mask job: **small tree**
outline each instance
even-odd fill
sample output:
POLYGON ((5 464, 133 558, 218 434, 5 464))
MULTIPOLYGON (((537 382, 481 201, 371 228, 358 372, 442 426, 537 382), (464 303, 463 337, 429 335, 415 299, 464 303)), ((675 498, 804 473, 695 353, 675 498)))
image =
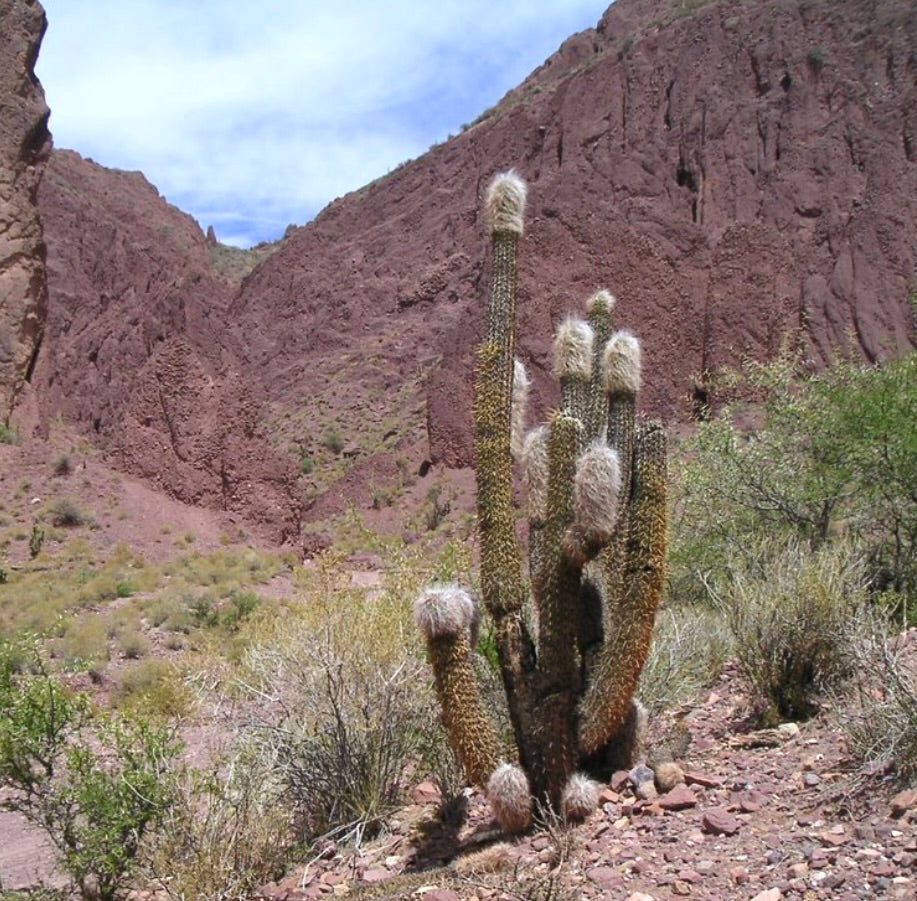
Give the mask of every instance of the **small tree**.
POLYGON ((180 748, 166 729, 140 719, 110 718, 94 712, 85 696, 69 693, 49 672, 39 651, 4 643, 0 645, 0 787, 7 789, 0 801, 0 808, 19 813, 46 833, 61 856, 61 862, 84 898, 112 900, 133 871, 143 838, 171 804, 174 783, 171 765, 180 748))
POLYGON ((675 480, 672 568, 675 594, 688 600, 706 594, 705 584, 724 586, 737 560, 748 561, 748 548, 757 548, 759 534, 798 542, 813 551, 841 537, 859 544, 869 562, 866 575, 874 592, 895 591, 904 599, 917 593, 917 388, 917 353, 879 367, 840 363, 820 375, 801 377, 794 358, 787 355, 767 364, 748 362, 741 373, 729 375, 728 381, 754 390, 762 401, 762 422, 759 428, 743 430, 734 425, 735 410, 728 406, 716 418, 699 426, 696 437, 683 448, 686 463, 675 480))

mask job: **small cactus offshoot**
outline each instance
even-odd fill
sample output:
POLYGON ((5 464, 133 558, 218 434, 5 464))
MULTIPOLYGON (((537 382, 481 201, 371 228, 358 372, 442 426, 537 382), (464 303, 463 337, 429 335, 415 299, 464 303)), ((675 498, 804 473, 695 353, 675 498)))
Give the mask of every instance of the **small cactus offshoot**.
POLYGON ((633 763, 642 754, 646 712, 634 695, 648 652, 663 582, 666 533, 666 440, 661 424, 637 422, 636 405, 642 377, 640 344, 628 331, 614 332, 611 319, 617 300, 603 289, 586 301, 587 319, 569 318, 559 326, 554 346, 554 371, 560 382, 561 404, 546 424, 524 431, 529 380, 515 354, 516 256, 523 230, 526 184, 513 172, 496 176, 487 192, 486 211, 492 238, 492 282, 485 337, 479 349, 474 396, 475 456, 483 606, 491 620, 515 743, 505 748, 476 684, 471 660, 482 613, 474 597, 455 585, 430 588, 416 601, 416 620, 426 637, 446 730, 470 781, 484 787, 495 816, 510 833, 528 830, 538 809, 551 810, 571 821, 585 818, 598 804, 599 784, 592 778, 633 763), (529 521, 527 549, 517 537, 512 464, 520 464, 529 521))

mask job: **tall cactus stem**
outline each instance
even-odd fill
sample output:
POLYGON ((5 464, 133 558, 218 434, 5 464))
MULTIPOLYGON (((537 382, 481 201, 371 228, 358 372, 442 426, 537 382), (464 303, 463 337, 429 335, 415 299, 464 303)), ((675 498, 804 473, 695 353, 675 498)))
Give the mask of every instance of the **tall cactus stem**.
POLYGON ((593 331, 594 341, 593 365, 589 389, 590 404, 586 424, 587 440, 590 442, 602 436, 606 427, 608 402, 604 386, 603 354, 611 332, 612 322, 612 312, 616 304, 616 298, 605 289, 598 291, 589 298, 586 305, 589 323, 593 331))
POLYGON ((478 614, 475 603, 468 593, 455 586, 430 587, 415 602, 415 619, 427 639, 428 654, 434 674, 435 684, 442 711, 444 728, 468 778, 475 783, 483 785, 499 762, 501 751, 498 735, 481 697, 471 659, 471 643, 477 630, 478 614))
POLYGON ((550 424, 548 517, 544 537, 543 583, 536 598, 539 616, 538 676, 537 700, 539 740, 537 744, 539 760, 532 775, 536 791, 546 795, 555 809, 560 809, 562 792, 578 761, 575 728, 575 710, 580 691, 580 660, 577 652, 580 629, 579 606, 580 568, 571 562, 562 549, 562 540, 573 519, 573 487, 577 462, 582 448, 583 428, 579 419, 562 412, 554 415, 550 424))
POLYGON ((594 335, 591 326, 583 320, 572 316, 565 319, 557 328, 554 344, 554 373, 559 380, 561 388, 562 410, 584 422, 588 414, 588 388, 592 376, 594 335))
POLYGON ((623 576, 622 612, 598 655, 592 678, 581 707, 580 747, 584 755, 594 754, 618 732, 628 715, 641 672, 648 656, 656 614, 662 595, 666 541, 666 442, 664 430, 658 423, 650 423, 637 437, 634 471, 634 485, 623 576))

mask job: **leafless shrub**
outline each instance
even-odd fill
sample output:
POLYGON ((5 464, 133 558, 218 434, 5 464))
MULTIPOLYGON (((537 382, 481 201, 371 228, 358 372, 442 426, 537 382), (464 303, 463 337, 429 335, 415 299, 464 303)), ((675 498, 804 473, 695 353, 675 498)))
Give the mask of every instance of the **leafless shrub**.
POLYGON ((835 708, 838 712, 837 722, 846 737, 848 748, 853 757, 880 772, 892 774, 906 784, 917 778, 917 642, 914 635, 908 633, 890 638, 887 633, 887 622, 879 611, 870 611, 862 616, 849 647, 851 669, 854 675, 844 692, 835 696, 835 708))
POLYGON ((651 713, 658 713, 690 700, 715 681, 722 671, 731 649, 731 640, 722 614, 712 609, 692 605, 687 607, 666 607, 658 616, 649 657, 643 671, 637 695, 651 713))
POLYGON ((193 898, 202 901, 238 901, 250 898, 257 887, 278 878, 289 863, 292 840, 289 806, 285 804, 276 779, 263 760, 249 750, 232 753, 206 772, 189 773, 166 819, 150 844, 143 868, 151 881, 176 901, 193 898))
POLYGON ((428 768, 432 742, 443 741, 439 729, 432 729, 436 708, 420 644, 411 627, 409 604, 412 596, 401 583, 388 585, 379 597, 348 586, 330 558, 321 563, 305 603, 285 621, 270 628, 255 621, 252 628, 261 632, 245 654, 243 682, 251 697, 257 699, 254 732, 263 752, 270 757, 296 814, 298 831, 306 839, 329 833, 359 840, 382 824, 386 816, 400 803, 409 766, 428 768))
POLYGON ((818 711, 818 695, 823 691, 839 685, 851 672, 849 648, 851 623, 867 601, 861 563, 840 541, 811 552, 795 542, 774 549, 765 541, 761 545, 758 565, 734 569, 728 587, 714 593, 734 640, 738 662, 762 709, 762 721, 771 723, 786 719, 802 719, 818 711))

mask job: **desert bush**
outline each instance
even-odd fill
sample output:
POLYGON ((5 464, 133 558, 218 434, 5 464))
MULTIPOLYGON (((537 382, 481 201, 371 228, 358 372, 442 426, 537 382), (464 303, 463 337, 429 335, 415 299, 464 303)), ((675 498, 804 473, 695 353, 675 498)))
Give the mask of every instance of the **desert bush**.
POLYGON ((323 445, 335 454, 340 454, 344 447, 344 440, 339 431, 334 428, 329 428, 325 433, 322 440, 323 445))
POLYGON ((94 521, 92 517, 84 511, 72 500, 68 498, 59 498, 50 504, 47 511, 48 518, 52 525, 61 528, 71 528, 92 525, 94 521))
POLYGON ((61 665, 68 670, 77 671, 95 668, 105 664, 109 659, 107 624, 97 616, 82 619, 62 621, 58 624, 61 634, 51 639, 48 644, 52 655, 60 660, 61 665))
POLYGON ((756 565, 745 568, 740 563, 731 573, 729 587, 716 597, 732 636, 737 660, 752 690, 762 720, 768 724, 809 717, 818 710, 820 693, 840 685, 851 673, 849 647, 854 623, 867 599, 863 569, 859 558, 843 545, 827 545, 813 552, 793 541, 778 547, 766 539, 759 541, 756 565))
POLYGON ((122 634, 119 639, 120 650, 124 657, 130 660, 136 660, 147 655, 149 653, 151 645, 149 640, 140 630, 132 629, 122 634))
POLYGON ((179 748, 167 728, 155 726, 142 719, 105 716, 94 711, 85 697, 71 694, 53 678, 37 649, 28 651, 0 644, 0 788, 0 809, 17 812, 43 830, 57 850, 63 868, 73 880, 83 898, 110 901, 125 886, 135 868, 142 840, 171 804, 174 790, 173 764, 179 748))
POLYGON ((262 750, 274 760, 278 774, 296 808, 298 830, 306 839, 330 832, 358 838, 377 827, 401 800, 405 767, 421 760, 429 749, 431 717, 435 717, 433 697, 425 671, 423 652, 410 626, 408 581, 415 589, 423 576, 409 567, 397 567, 379 597, 351 588, 337 556, 326 552, 314 572, 304 575, 305 602, 269 619, 255 613, 241 628, 247 649, 242 658, 242 682, 257 701, 255 732, 262 750))
POLYGON ((451 501, 443 496, 443 487, 439 484, 434 484, 427 493, 423 514, 425 527, 429 531, 435 531, 445 520, 451 511, 451 501))
POLYGON ((36 525, 33 525, 29 541, 30 559, 34 560, 40 553, 44 543, 45 537, 45 531, 36 525))
POLYGON ((900 599, 898 613, 907 623, 907 601, 917 590, 917 353, 877 368, 841 363, 819 376, 799 377, 796 359, 786 355, 769 364, 748 363, 740 374, 723 378, 722 389, 752 391, 761 400, 762 427, 745 432, 734 425, 737 408, 728 405, 714 420, 700 424, 696 436, 682 447, 683 464, 676 473, 670 565, 670 596, 686 600, 705 599, 708 584, 720 585, 736 559, 743 559, 762 533, 794 539, 813 549, 840 538, 857 541, 864 552, 870 589, 876 593, 896 591, 900 599))
POLYGON ((887 619, 873 610, 865 610, 848 645, 852 678, 843 692, 836 692, 834 698, 838 727, 845 735, 848 749, 854 758, 884 774, 891 773, 903 783, 912 784, 917 775, 917 649, 912 642, 908 648, 907 634, 890 636, 887 619))
POLYGON ((292 853, 289 810, 272 769, 250 749, 242 748, 230 752, 214 762, 206 772, 186 773, 177 786, 175 799, 153 837, 145 859, 144 872, 169 898, 202 901, 235 901, 252 897, 256 888, 276 879, 284 872, 292 853))
POLYGON ((125 668, 112 692, 111 701, 116 708, 129 713, 142 711, 146 715, 174 719, 180 719, 189 713, 193 704, 192 694, 181 669, 168 661, 155 658, 148 658, 136 662, 125 668))
POLYGON ((732 641, 722 614, 705 606, 678 606, 663 609, 658 615, 648 659, 641 676, 637 695, 651 713, 657 713, 693 699, 719 677, 732 649, 732 641))

